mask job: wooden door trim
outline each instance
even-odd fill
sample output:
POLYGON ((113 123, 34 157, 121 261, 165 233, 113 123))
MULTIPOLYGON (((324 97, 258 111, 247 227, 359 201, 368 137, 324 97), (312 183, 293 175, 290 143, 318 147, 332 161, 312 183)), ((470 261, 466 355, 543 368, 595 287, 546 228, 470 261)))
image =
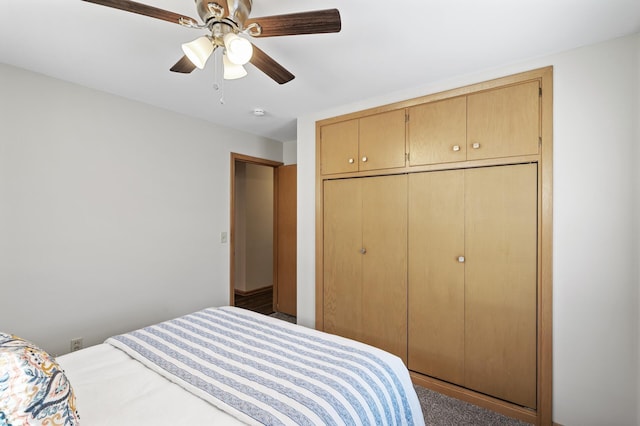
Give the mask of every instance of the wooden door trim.
POLYGON ((541 110, 541 141, 539 169, 540 188, 539 192, 540 222, 539 239, 540 243, 539 282, 539 302, 538 313, 539 317, 538 346, 538 424, 552 424, 552 402, 553 380, 552 322, 553 286, 552 268, 553 262, 553 120, 553 67, 547 67, 541 71, 541 79, 542 101, 540 106, 541 110))
MULTIPOLYGON (((237 153, 231 152, 230 157, 230 228, 228 241, 229 243, 229 258, 230 276, 229 305, 234 306, 235 299, 234 295, 235 283, 235 194, 235 167, 236 161, 246 163, 272 167, 274 176, 274 197, 277 197, 277 175, 275 169, 284 164, 281 162, 259 158, 237 153)), ((274 199, 274 222, 273 226, 274 238, 274 262, 277 261, 275 248, 277 243, 276 239, 277 229, 277 225, 275 215, 276 204, 274 199)), ((276 278, 277 268, 274 266, 274 283, 276 278)))
MULTIPOLYGON (((274 192, 274 231, 278 231, 274 236, 274 277, 273 296, 274 304, 273 308, 275 312, 282 312, 286 314, 296 316, 297 314, 297 300, 296 300, 294 313, 284 311, 280 305, 280 285, 282 280, 280 260, 281 248, 281 236, 284 236, 284 231, 281 227, 280 223, 282 218, 281 205, 281 195, 286 192, 282 189, 287 188, 286 180, 282 178, 283 171, 294 170, 295 176, 293 181, 295 185, 296 189, 291 197, 296 200, 295 205, 294 219, 297 223, 297 164, 280 165, 275 168, 276 189, 274 192)), ((297 243, 293 240, 294 250, 297 250, 297 243)), ((295 238, 297 238, 297 229, 294 228, 295 238)), ((297 285, 296 287, 296 296, 297 294, 297 285)), ((289 198, 285 196, 285 199, 289 198)))

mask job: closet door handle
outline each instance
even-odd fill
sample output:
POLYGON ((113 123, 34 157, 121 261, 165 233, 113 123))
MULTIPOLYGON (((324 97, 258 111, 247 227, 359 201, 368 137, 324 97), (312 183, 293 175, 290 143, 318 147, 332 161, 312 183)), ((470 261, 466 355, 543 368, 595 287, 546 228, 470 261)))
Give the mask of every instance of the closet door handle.
POLYGON ((479 144, 481 143, 476 142, 472 144, 472 148, 475 149, 479 149, 481 145, 479 144))
POLYGON ((362 157, 362 162, 367 162, 368 158, 365 156, 362 157))
POLYGON ((460 263, 464 263, 465 261, 465 257, 463 256, 459 256, 457 259, 458 262, 460 263))
POLYGON ((460 146, 458 145, 454 145, 452 148, 452 150, 456 152, 459 151, 460 151, 460 146))
POLYGON ((361 254, 366 254, 366 248, 361 248, 360 251, 361 254))
POLYGON ((353 158, 349 158, 348 161, 349 164, 353 164, 354 163, 354 159, 353 158))

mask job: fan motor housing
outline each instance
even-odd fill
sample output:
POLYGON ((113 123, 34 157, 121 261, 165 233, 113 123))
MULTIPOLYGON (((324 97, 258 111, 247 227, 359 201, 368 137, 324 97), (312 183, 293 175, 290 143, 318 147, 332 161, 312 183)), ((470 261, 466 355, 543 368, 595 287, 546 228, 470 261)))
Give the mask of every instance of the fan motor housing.
POLYGON ((244 27, 244 23, 250 14, 252 5, 252 0, 220 0, 216 1, 202 0, 195 0, 197 12, 204 23, 209 24, 209 21, 221 19, 217 17, 215 12, 216 8, 225 10, 224 11, 221 18, 227 18, 235 22, 238 27, 242 28, 244 27))

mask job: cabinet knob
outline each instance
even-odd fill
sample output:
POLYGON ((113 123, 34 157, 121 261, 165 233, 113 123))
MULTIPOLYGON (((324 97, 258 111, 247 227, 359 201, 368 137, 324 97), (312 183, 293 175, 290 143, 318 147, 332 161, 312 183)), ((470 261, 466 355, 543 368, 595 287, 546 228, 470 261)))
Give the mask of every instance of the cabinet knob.
POLYGON ((463 256, 459 256, 457 259, 459 263, 464 263, 465 261, 465 257, 463 256))
POLYGON ((354 163, 354 159, 353 158, 349 158, 348 161, 349 164, 353 164, 354 163))
POLYGON ((367 162, 368 158, 365 156, 362 157, 362 162, 367 162))
POLYGON ((360 251, 361 254, 366 254, 366 248, 361 248, 360 251))
POLYGON ((460 146, 458 145, 454 145, 452 148, 452 150, 458 152, 456 151, 460 151, 460 146))
POLYGON ((479 149, 480 147, 480 143, 476 142, 475 141, 472 145, 472 148, 475 149, 479 149))

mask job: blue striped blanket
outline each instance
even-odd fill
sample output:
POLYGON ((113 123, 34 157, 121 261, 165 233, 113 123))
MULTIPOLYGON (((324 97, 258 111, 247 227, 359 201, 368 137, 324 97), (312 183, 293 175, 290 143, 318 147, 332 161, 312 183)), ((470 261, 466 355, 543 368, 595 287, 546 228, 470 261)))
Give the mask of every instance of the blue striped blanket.
POLYGON ((158 373, 248 424, 288 425, 424 425, 424 420, 406 368, 399 358, 367 345, 233 307, 211 308, 108 339, 106 343, 120 349, 158 373))

